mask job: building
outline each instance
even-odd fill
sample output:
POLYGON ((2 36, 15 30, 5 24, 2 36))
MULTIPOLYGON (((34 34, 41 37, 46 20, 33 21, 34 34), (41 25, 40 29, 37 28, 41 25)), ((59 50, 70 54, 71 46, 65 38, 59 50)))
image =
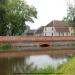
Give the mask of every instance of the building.
POLYGON ((37 35, 40 36, 71 36, 73 32, 71 27, 68 27, 64 21, 52 20, 54 21, 52 21, 48 24, 46 26, 40 27, 37 31, 37 35))
POLYGON ((42 26, 36 30, 35 35, 36 36, 43 36, 44 26, 42 26))
POLYGON ((36 30, 32 30, 31 31, 30 26, 26 25, 26 29, 22 35, 26 35, 26 36, 30 35, 34 35, 36 30))
POLYGON ((30 30, 25 34, 28 35, 35 35, 35 31, 37 30, 30 30))

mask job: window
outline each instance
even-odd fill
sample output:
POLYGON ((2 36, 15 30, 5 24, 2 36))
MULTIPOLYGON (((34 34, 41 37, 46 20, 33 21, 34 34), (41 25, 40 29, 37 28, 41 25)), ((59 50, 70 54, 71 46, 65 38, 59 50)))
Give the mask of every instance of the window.
POLYGON ((60 37, 60 33, 59 31, 59 35, 60 37))
POLYGON ((64 37, 64 32, 63 35, 64 37))
POLYGON ((46 28, 43 29, 46 31, 46 28))
POLYGON ((68 37, 68 32, 66 34, 68 37))
POLYGON ((53 26, 52 29, 53 31, 53 26))
POLYGON ((53 32, 52 35, 53 37, 53 32))

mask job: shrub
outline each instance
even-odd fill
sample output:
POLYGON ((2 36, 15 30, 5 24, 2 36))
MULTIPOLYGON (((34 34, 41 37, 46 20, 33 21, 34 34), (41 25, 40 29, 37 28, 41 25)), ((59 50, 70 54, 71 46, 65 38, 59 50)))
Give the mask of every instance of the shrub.
POLYGON ((12 47, 12 45, 8 43, 6 44, 0 44, 0 50, 10 50, 12 47))

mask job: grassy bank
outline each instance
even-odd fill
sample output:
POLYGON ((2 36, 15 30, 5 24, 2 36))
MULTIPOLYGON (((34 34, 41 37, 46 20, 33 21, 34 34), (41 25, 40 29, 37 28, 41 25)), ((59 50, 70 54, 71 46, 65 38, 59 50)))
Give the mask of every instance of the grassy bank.
POLYGON ((0 44, 0 51, 3 51, 12 49, 14 47, 10 44, 8 43, 6 44, 0 44))
MULTIPOLYGON (((75 56, 73 57, 72 57, 68 60, 69 61, 61 65, 56 69, 55 69, 50 66, 49 66, 45 68, 35 68, 31 70, 32 71, 28 73, 35 73, 38 75, 48 75, 46 74, 51 75, 75 75, 75 56)), ((32 75, 33 75, 34 74, 32 74, 32 75)))
POLYGON ((37 75, 35 74, 40 75, 45 75, 49 74, 47 75, 51 74, 49 75, 55 74, 55 69, 53 67, 49 66, 48 67, 42 68, 33 68, 29 73, 33 74, 32 75, 34 74, 37 75))
POLYGON ((75 56, 73 57, 71 57, 66 64, 65 62, 64 64, 59 66, 57 70, 58 74, 59 73, 70 75, 75 75, 75 56))

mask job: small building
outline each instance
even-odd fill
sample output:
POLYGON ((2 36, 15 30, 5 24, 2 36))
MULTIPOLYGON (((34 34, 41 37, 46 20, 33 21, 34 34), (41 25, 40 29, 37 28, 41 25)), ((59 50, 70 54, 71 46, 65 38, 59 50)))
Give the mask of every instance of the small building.
POLYGON ((28 35, 35 35, 35 31, 37 30, 30 30, 25 34, 28 35))
POLYGON ((65 25, 67 24, 63 21, 54 20, 52 21, 48 24, 46 26, 40 27, 37 31, 37 35, 40 36, 71 36, 73 32, 72 33, 72 28, 70 27, 67 26, 69 25, 65 25))
POLYGON ((25 36, 30 35, 34 35, 36 30, 32 30, 31 31, 30 26, 26 25, 26 29, 22 35, 27 35, 25 36))
POLYGON ((36 30, 35 35, 36 36, 43 36, 44 26, 42 26, 36 30))

